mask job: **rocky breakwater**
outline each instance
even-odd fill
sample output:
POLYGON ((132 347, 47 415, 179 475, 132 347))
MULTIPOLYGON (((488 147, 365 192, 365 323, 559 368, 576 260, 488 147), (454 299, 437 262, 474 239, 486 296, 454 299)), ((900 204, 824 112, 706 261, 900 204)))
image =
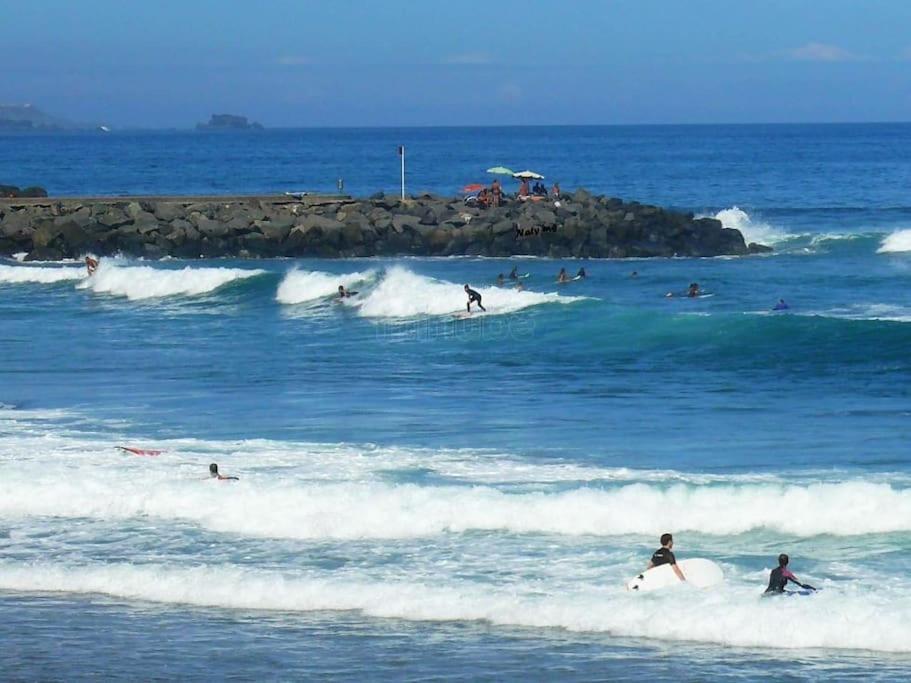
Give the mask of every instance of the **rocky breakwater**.
POLYGON ((716 220, 578 191, 559 200, 513 201, 494 209, 469 206, 462 201, 426 195, 404 200, 379 194, 365 200, 331 197, 266 197, 42 199, 0 199, 0 254, 26 253, 29 260, 53 260, 87 254, 121 254, 151 258, 170 256, 186 258, 217 257, 337 257, 393 255, 447 256, 451 255, 579 257, 652 257, 741 255, 769 250, 761 245, 746 245, 740 231, 725 228, 716 220))

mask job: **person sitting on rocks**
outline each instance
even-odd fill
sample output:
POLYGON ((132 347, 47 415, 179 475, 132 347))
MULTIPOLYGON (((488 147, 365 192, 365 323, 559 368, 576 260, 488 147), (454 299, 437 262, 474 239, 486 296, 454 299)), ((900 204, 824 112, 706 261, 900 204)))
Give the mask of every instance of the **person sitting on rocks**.
POLYGON ((490 195, 491 193, 491 202, 492 206, 497 207, 500 205, 502 196, 502 188, 499 179, 495 178, 491 186, 490 195))
POLYGON ((518 195, 520 200, 524 200, 528 198, 529 194, 529 187, 527 179, 523 179, 520 185, 518 195))
POLYGON ((87 271, 88 276, 92 276, 96 272, 99 265, 98 260, 90 256, 85 256, 85 263, 87 271))
POLYGON ((486 208, 489 206, 491 198, 490 194, 486 187, 480 190, 477 196, 477 202, 478 206, 482 208, 486 208))
POLYGON ((552 187, 551 194, 554 199, 560 199, 561 193, 559 183, 555 182, 552 187))

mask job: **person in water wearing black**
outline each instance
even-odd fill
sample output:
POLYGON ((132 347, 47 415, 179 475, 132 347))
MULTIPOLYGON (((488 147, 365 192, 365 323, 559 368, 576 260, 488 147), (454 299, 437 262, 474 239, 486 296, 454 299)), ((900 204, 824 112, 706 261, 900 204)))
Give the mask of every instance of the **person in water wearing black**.
POLYGON ((514 280, 520 279, 519 278, 517 270, 517 266, 514 266, 510 273, 509 274, 509 279, 514 280))
POLYGON ((696 298, 700 296, 701 292, 700 288, 698 283, 694 282, 689 285, 687 296, 690 298, 696 298))
POLYGON ((583 266, 582 268, 580 268, 576 275, 576 278, 583 279, 587 277, 587 274, 583 266))
POLYGON ((215 463, 211 463, 209 467, 209 478, 221 480, 239 480, 239 477, 233 476, 225 476, 220 474, 218 470, 218 465, 215 463))
POLYGON ((486 311, 482 304, 482 298, 480 294, 476 291, 470 288, 468 284, 464 284, 464 290, 468 295, 467 310, 470 314, 471 310, 471 303, 476 302, 481 311, 486 311))
POLYGON ((800 583, 796 576, 787 568, 789 562, 789 558, 787 554, 781 554, 778 558, 779 566, 771 571, 770 575, 769 584, 765 593, 784 593, 789 580, 804 589, 816 591, 815 588, 807 584, 800 583))
POLYGON ((661 547, 654 552, 647 568, 648 570, 665 564, 670 564, 678 578, 682 581, 687 581, 679 567, 677 566, 676 559, 672 551, 673 545, 673 538, 671 533, 664 533, 660 538, 661 547))
POLYGON ((353 292, 345 288, 344 285, 339 285, 338 290, 339 298, 347 298, 358 294, 357 290, 353 292))

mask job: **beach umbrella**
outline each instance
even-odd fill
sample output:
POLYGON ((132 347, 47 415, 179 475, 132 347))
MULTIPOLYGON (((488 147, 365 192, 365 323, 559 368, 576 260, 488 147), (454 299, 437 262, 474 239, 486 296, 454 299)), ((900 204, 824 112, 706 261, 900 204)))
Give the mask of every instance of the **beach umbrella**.
POLYGON ((486 187, 484 184, 477 183, 473 184, 468 184, 462 188, 463 192, 469 193, 478 192, 486 187))
POLYGON ((502 166, 496 166, 489 169, 485 172, 497 175, 506 175, 513 176, 514 172, 510 169, 502 166))
POLYGON ((534 179, 537 180, 543 180, 544 176, 538 173, 528 170, 518 172, 512 174, 514 178, 526 180, 534 179))

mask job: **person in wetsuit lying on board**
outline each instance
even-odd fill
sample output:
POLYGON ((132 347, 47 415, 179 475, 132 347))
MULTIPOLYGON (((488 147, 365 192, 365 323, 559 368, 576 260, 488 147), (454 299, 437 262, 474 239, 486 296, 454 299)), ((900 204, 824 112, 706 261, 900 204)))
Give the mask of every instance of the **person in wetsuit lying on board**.
POLYGON ((239 477, 233 476, 226 476, 219 473, 218 469, 218 465, 215 463, 211 463, 209 466, 209 479, 215 479, 224 481, 227 480, 239 480, 239 477))
POLYGON ((675 556, 672 551, 673 545, 673 538, 671 533, 664 533, 660 538, 661 547, 654 552, 646 570, 669 563, 677 576, 681 581, 686 581, 685 576, 677 565, 675 556))
POLYGON ((787 567, 790 557, 786 554, 781 554, 778 558, 779 566, 771 571, 770 576, 769 583, 765 593, 785 593, 785 588, 789 580, 804 589, 815 591, 814 587, 800 582, 797 578, 787 567))

